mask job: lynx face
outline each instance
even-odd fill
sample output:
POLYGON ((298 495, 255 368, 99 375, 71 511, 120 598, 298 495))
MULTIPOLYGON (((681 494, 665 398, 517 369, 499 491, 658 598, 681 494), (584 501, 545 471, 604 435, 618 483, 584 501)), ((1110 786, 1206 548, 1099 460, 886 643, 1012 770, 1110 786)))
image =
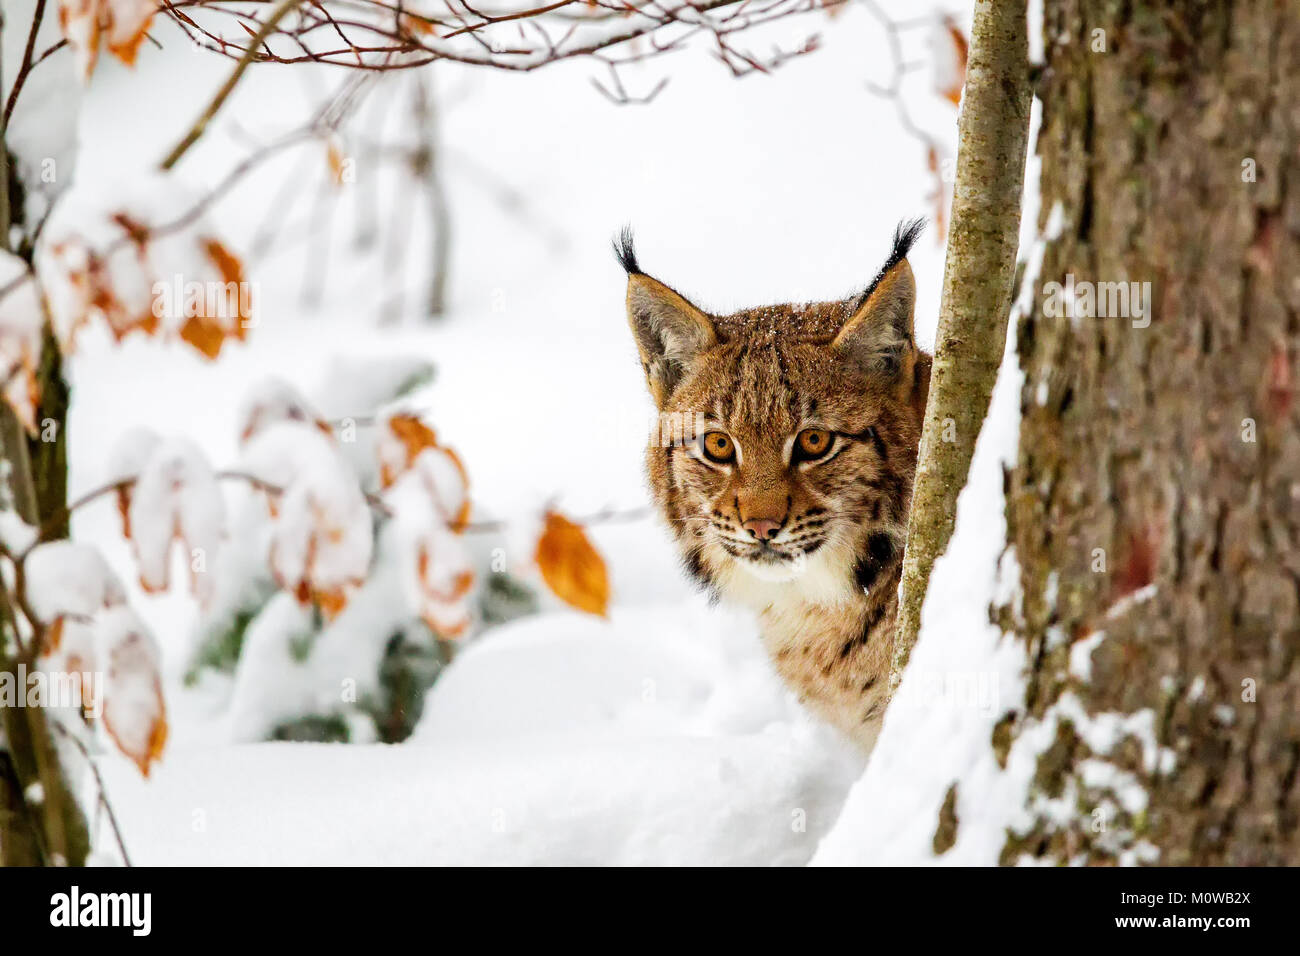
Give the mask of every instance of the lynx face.
POLYGON ((667 286, 641 272, 626 235, 619 255, 629 274, 628 311, 651 393, 664 417, 694 424, 677 442, 649 444, 647 462, 653 493, 681 547, 688 569, 705 586, 750 605, 769 606, 785 594, 813 604, 835 604, 860 594, 901 554, 931 359, 915 347, 912 334, 914 283, 905 256, 920 226, 899 229, 889 262, 866 291, 844 302, 775 306, 716 317, 703 312, 667 286))

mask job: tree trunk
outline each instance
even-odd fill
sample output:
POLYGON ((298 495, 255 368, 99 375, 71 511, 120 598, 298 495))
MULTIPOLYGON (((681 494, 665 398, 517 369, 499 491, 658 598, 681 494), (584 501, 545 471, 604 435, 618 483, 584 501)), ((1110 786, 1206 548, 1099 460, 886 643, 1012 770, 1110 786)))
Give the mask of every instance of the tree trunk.
POLYGON ((67 424, 71 390, 63 375, 63 361, 58 342, 48 321, 44 330, 41 355, 37 378, 40 398, 36 413, 37 434, 28 438, 28 449, 37 514, 47 538, 68 538, 70 531, 67 504, 67 424))
MULTIPOLYGON (((11 866, 45 862, 84 865, 91 847, 87 824, 60 756, 46 712, 39 707, 6 707, 0 713, 0 863, 11 866), (29 799, 39 791, 39 800, 29 799)), ((5 469, 4 499, 25 523, 44 529, 49 537, 67 537, 66 494, 67 469, 65 428, 69 399, 59 348, 47 318, 38 373, 40 398, 36 413, 38 434, 28 436, 10 406, 0 402, 0 463, 5 469)), ((0 249, 9 250, 10 225, 24 225, 21 214, 25 192, 9 156, 4 125, 0 121, 0 191, 5 197, 1 216, 0 249)), ((36 663, 32 647, 22 649, 5 633, 18 633, 17 615, 6 592, 0 595, 0 672, 13 680, 18 694, 25 695, 28 689, 16 680, 20 663, 30 671, 36 663)), ((29 241, 21 251, 30 256, 29 241)))
MULTIPOLYGON (((85 819, 56 744, 51 722, 43 707, 26 706, 0 707, 0 739, 5 747, 0 753, 0 859, 9 865, 42 862, 83 866, 90 851, 90 839, 85 819), (39 798, 31 801, 29 797, 39 790, 39 798)), ((21 519, 34 526, 40 523, 41 491, 33 479, 27 437, 13 410, 0 404, 0 460, 7 466, 8 486, 6 493, 21 519)), ((18 678, 21 664, 27 674, 37 666, 33 637, 24 649, 13 645, 10 637, 0 649, 0 669, 14 684, 17 694, 25 697, 28 688, 18 678)), ((0 631, 18 633, 17 613, 5 591, 0 588, 0 631)))
POLYGON ((1024 0, 979 0, 975 7, 970 58, 959 125, 958 161, 936 347, 909 521, 890 685, 896 687, 919 631, 922 606, 934 561, 945 551, 953 531, 958 494, 964 484, 1004 351, 1017 250, 1031 99, 1024 0))
POLYGON ((1018 463, 1007 484, 1008 539, 1021 569, 1023 606, 995 608, 1003 626, 1026 642, 1031 663, 1025 700, 1030 718, 1056 720, 1055 742, 1040 755, 1030 798, 1065 798, 1080 811, 1067 825, 1036 811, 1030 831, 1008 837, 1002 859, 1109 862, 1121 857, 1177 865, 1300 864, 1300 419, 1295 392, 1300 332, 1300 16, 1290 0, 1046 0, 1042 135, 1042 225, 1054 220, 1032 311, 1018 323, 1018 348, 1025 377, 1018 463), (1046 283, 1073 287, 1124 312, 1114 282, 1150 283, 1150 309, 1143 315, 1141 286, 1124 316, 1087 316, 1086 299, 1064 317, 1046 283), (1096 731, 1103 712, 1128 721, 1110 741, 1096 731))

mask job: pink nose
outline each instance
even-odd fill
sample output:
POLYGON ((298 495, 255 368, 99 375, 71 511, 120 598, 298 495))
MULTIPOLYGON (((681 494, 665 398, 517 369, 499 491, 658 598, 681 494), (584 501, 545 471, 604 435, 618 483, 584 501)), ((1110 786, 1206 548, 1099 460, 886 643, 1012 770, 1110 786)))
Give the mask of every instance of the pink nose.
POLYGON ((743 521, 742 525, 757 541, 768 541, 775 537, 781 526, 781 522, 772 519, 760 518, 743 521))

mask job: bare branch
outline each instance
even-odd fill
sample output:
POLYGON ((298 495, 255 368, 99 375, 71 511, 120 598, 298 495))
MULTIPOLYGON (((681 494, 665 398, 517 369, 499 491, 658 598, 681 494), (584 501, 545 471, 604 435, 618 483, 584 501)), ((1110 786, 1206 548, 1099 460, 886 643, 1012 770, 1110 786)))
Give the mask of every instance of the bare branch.
POLYGON ((255 34, 239 60, 235 69, 191 128, 161 163, 162 170, 170 170, 184 154, 202 135, 207 126, 228 98, 249 64, 257 57, 256 50, 277 28, 280 22, 304 0, 282 0, 255 34))
POLYGON ((37 61, 34 61, 34 50, 39 30, 43 20, 47 0, 36 0, 33 16, 22 59, 3 110, 3 122, 0 122, 0 129, 7 128, 19 94, 31 70, 37 61))
POLYGON ((82 755, 90 769, 96 785, 98 803, 106 812, 124 866, 131 867, 132 865, 117 818, 107 794, 107 790, 97 764, 84 742, 57 719, 52 719, 51 722, 57 732, 72 743, 82 755))

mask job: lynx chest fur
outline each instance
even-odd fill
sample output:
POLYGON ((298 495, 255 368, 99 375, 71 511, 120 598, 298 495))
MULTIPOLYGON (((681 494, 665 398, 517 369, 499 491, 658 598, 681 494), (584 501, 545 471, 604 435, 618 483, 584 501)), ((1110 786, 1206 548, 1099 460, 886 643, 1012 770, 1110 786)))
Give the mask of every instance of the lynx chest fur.
POLYGON ((767 307, 722 315, 709 314, 640 268, 627 232, 616 251, 628 274, 627 311, 650 392, 660 412, 661 426, 647 447, 647 468, 655 501, 675 538, 689 574, 719 599, 747 606, 757 614, 764 644, 779 675, 815 715, 837 727, 867 750, 874 744, 883 716, 906 524, 931 360, 915 346, 913 334, 914 282, 906 256, 921 228, 917 222, 898 227, 889 259, 867 289, 843 301, 767 307))

